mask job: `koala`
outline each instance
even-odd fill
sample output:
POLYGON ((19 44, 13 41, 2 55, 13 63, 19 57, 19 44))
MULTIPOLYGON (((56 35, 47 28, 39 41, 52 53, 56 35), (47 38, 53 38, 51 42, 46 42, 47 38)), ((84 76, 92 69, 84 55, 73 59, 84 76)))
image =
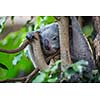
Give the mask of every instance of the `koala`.
POLYGON ((48 56, 53 54, 60 48, 59 39, 59 28, 57 23, 52 23, 54 24, 51 24, 45 27, 40 29, 40 37, 43 51, 44 55, 48 56))
MULTIPOLYGON (((52 23, 52 24, 45 26, 41 28, 40 29, 33 32, 29 32, 26 36, 27 39, 32 40, 34 39, 34 33, 37 32, 39 33, 40 39, 41 44, 43 53, 45 58, 48 57, 53 54, 57 52, 57 49, 58 51, 60 47, 59 40, 59 27, 57 23, 52 23)), ((29 44, 28 47, 29 56, 35 68, 35 65, 36 67, 33 51, 32 53, 32 48, 29 44)))
POLYGON ((93 68, 94 70, 95 68, 95 64, 92 52, 88 42, 85 37, 84 37, 79 23, 75 16, 71 16, 73 17, 70 17, 72 22, 72 36, 70 41, 71 49, 71 55, 73 60, 72 61, 84 60, 88 61, 87 72, 91 72, 93 68))
MULTIPOLYGON (((72 62, 75 62, 83 59, 84 60, 88 61, 89 63, 90 64, 86 67, 89 69, 90 72, 95 65, 93 57, 88 45, 86 41, 86 40, 83 35, 79 24, 76 18, 77 17, 72 16, 74 17, 69 17, 71 18, 72 30, 71 34, 72 34, 70 41, 70 50, 72 62)), ((28 33, 26 37, 28 39, 32 39, 30 40, 34 39, 34 37, 33 39, 34 35, 33 33, 37 31, 39 32, 40 37, 40 41, 41 43, 44 56, 47 57, 57 52, 58 49, 60 49, 59 33, 59 27, 58 23, 53 23, 51 24, 41 28, 40 29, 33 32, 28 33)), ((34 65, 35 65, 34 57, 33 59, 32 57, 34 56, 32 50, 31 46, 29 46, 29 49, 30 57, 34 65)))

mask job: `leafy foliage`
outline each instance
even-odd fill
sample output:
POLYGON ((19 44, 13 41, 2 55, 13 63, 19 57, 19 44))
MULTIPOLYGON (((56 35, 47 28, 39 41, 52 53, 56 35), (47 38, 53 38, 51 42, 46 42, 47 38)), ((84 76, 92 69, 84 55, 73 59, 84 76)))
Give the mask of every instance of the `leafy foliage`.
MULTIPOLYGON (((27 57, 24 52, 25 51, 21 51, 20 53, 15 54, 11 54, 1 53, 0 51, 0 63, 4 65, 9 69, 7 70, 0 69, 0 80, 12 78, 17 77, 19 77, 22 72, 24 71, 25 74, 27 74, 31 72, 33 68, 33 66, 29 58, 27 58, 27 57)), ((0 41, 0 48, 8 49, 10 50, 11 48, 11 50, 18 47, 23 41, 25 39, 26 33, 26 28, 23 27, 22 29, 17 32, 9 34, 3 41, 0 41)))
POLYGON ((70 65, 65 65, 70 67, 62 72, 59 70, 61 62, 61 60, 58 60, 52 67, 47 69, 43 71, 38 73, 38 75, 34 78, 32 82, 35 83, 52 83, 56 82, 54 83, 58 82, 56 83, 61 82, 68 82, 66 83, 73 82, 100 82, 100 75, 97 69, 92 71, 91 76, 92 77, 88 77, 85 75, 87 75, 86 71, 86 67, 88 64, 88 62, 83 60, 81 60, 77 62, 70 65))
POLYGON ((8 70, 8 68, 4 65, 0 63, 0 68, 2 68, 8 70))
POLYGON ((56 19, 52 16, 38 16, 37 19, 36 24, 34 28, 34 30, 39 29, 39 28, 51 23, 53 23, 55 20, 56 19))
POLYGON ((5 26, 5 24, 7 17, 3 16, 5 17, 0 17, 0 33, 4 30, 5 26))
POLYGON ((58 69, 59 65, 61 62, 59 59, 53 66, 47 69, 42 72, 38 73, 40 74, 36 76, 35 79, 34 78, 32 82, 35 83, 37 83, 42 82, 40 83, 45 82, 52 83, 53 82, 57 82, 58 80, 58 76, 60 75, 60 71, 58 69))
MULTIPOLYGON (((0 51, 0 65, 1 63, 0 68, 0 80, 8 79, 16 77, 18 77, 26 75, 32 71, 34 67, 33 67, 32 63, 28 57, 27 50, 23 50, 25 51, 22 51, 18 53, 14 54, 10 54, 2 53, 0 51), (4 70, 7 69, 9 70, 4 70)), ((6 37, 4 40, 0 41, 0 48, 7 49, 11 50, 16 48, 19 47, 19 46, 23 41, 25 39, 26 33, 30 31, 34 31, 35 29, 40 28, 41 25, 46 25, 50 23, 54 22, 54 17, 50 16, 37 16, 36 21, 35 23, 31 22, 31 23, 32 24, 28 23, 26 24, 30 24, 30 25, 27 25, 23 27, 19 31, 11 33, 7 36, 6 37)), ((8 17, 0 17, 0 32, 2 32, 5 28, 6 26, 5 25, 7 18, 8 17)), ((14 22, 14 16, 11 16, 12 25, 14 22)))
POLYGON ((93 28, 92 24, 90 24, 83 27, 83 32, 87 38, 91 36, 92 36, 93 28))
MULTIPOLYGON (((92 71, 91 76, 87 77, 86 67, 88 64, 88 62, 83 60, 77 62, 70 65, 66 65, 64 66, 69 66, 69 68, 64 70, 62 73, 60 69, 61 60, 58 60, 54 65, 47 69, 43 71, 38 73, 33 79, 32 82, 35 83, 42 83, 49 82, 47 83, 62 82, 100 82, 100 75, 98 70, 96 69, 92 71)), ((32 63, 28 57, 28 55, 27 50, 24 50, 20 52, 15 54, 9 54, 1 53, 0 51, 0 80, 8 79, 22 76, 26 75, 32 71, 33 70, 33 66, 32 63)), ((11 33, 2 41, 0 41, 0 48, 9 49, 13 49, 19 47, 19 46, 23 41, 25 38, 27 32, 33 31, 39 29, 39 28, 51 23, 55 22, 55 18, 52 16, 37 16, 35 22, 29 21, 27 24, 26 22, 26 26, 22 27, 22 29, 16 32, 11 33)), ((83 33, 88 39, 92 47, 92 42, 93 32, 93 26, 90 24, 89 24, 83 27, 83 33)), ((7 18, 8 17, 0 17, 0 34, 5 29, 5 25, 7 18)), ((14 16, 11 17, 12 25, 14 22, 14 16)))
POLYGON ((81 82, 80 78, 84 75, 84 71, 86 71, 86 67, 88 64, 88 62, 83 60, 81 60, 77 62, 70 65, 70 67, 66 70, 65 70, 64 74, 67 79, 68 77, 68 82, 73 82, 71 81, 76 82, 81 82))

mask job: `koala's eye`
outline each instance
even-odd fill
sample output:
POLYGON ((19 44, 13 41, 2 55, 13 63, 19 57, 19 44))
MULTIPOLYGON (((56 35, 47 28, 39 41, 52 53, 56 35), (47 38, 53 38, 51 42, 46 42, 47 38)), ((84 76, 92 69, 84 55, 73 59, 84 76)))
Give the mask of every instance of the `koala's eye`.
POLYGON ((56 40, 57 40, 57 37, 54 37, 51 39, 56 40))

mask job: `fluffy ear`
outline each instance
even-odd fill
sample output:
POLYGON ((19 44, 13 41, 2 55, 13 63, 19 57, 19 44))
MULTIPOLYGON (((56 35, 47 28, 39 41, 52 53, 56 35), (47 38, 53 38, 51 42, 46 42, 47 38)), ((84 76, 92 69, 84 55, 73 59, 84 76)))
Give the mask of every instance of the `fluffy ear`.
POLYGON ((58 29, 59 28, 59 24, 58 23, 54 23, 53 26, 54 27, 58 29))

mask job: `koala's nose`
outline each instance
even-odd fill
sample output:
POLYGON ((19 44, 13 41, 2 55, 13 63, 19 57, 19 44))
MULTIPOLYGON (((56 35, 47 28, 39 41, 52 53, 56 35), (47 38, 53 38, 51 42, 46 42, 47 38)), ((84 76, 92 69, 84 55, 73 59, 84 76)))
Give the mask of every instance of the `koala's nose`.
POLYGON ((48 40, 46 38, 44 41, 44 45, 47 50, 50 50, 50 45, 48 40))

